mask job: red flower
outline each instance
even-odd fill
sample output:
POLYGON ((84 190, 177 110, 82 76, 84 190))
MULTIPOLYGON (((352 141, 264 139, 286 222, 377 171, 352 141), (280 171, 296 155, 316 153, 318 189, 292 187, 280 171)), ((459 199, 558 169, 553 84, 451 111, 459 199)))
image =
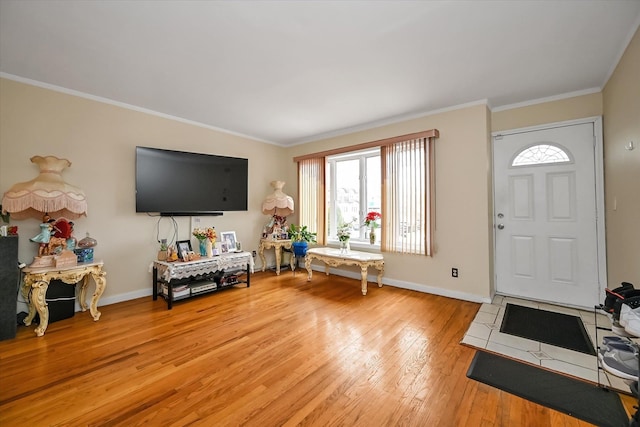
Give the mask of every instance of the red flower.
POLYGON ((364 222, 367 227, 372 226, 372 224, 375 228, 377 225, 376 221, 381 218, 381 214, 378 212, 372 211, 367 214, 367 215, 364 222))

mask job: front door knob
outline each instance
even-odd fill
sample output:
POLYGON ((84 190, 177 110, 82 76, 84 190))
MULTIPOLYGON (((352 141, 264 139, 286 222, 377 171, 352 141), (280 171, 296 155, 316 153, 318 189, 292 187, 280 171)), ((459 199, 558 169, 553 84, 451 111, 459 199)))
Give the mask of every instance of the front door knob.
POLYGON ((499 224, 498 223, 497 228, 500 230, 504 229, 504 224, 499 224))

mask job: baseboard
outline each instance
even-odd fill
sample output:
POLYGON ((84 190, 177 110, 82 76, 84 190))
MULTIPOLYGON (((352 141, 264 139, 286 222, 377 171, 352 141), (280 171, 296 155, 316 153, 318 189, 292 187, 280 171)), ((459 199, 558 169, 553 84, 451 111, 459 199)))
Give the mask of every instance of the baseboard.
MULTIPOLYGON (((404 289, 413 290, 419 292, 437 295, 460 300, 478 303, 491 303, 491 298, 432 286, 422 284, 391 279, 383 277, 383 285, 391 286, 404 289)), ((99 306, 108 305, 135 299, 150 296, 152 295, 152 289, 149 288, 121 294, 104 297, 99 300, 99 306)), ((330 268, 330 274, 346 277, 358 280, 361 280, 361 274, 334 268, 330 268)), ((323 275, 325 270, 323 266, 312 266, 312 270, 323 275)), ((377 274, 372 274, 367 277, 368 282, 377 282, 377 274)), ((300 268, 295 271, 306 272, 305 268, 300 268)))
MULTIPOLYGON (((483 297, 478 295, 461 292, 417 283, 397 280, 383 277, 382 281, 383 285, 393 286, 394 287, 447 297, 460 300, 478 303, 491 303, 492 299, 489 297, 483 297)), ((355 279, 360 280, 362 276, 358 273, 334 268, 330 268, 329 271, 332 274, 355 279)), ((377 283, 377 274, 371 274, 366 277, 369 282, 377 283)), ((313 266, 312 269, 324 273, 324 267, 320 266, 313 266)))
MULTIPOLYGON (((108 305, 131 300, 148 296, 152 296, 153 291, 149 286, 149 289, 143 289, 121 294, 113 295, 106 297, 100 298, 98 306, 108 305)), ((88 305, 91 301, 87 301, 88 305)))

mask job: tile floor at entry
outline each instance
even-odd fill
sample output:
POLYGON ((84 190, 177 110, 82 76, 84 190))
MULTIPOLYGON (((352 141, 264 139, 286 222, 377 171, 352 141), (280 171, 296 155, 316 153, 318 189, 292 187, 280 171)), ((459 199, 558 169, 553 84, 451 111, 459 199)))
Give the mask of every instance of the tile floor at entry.
POLYGON ((604 336, 616 335, 609 331, 598 329, 596 338, 596 320, 599 327, 610 328, 611 320, 601 311, 594 314, 594 310, 589 311, 564 307, 509 297, 495 296, 491 304, 483 304, 460 343, 499 354, 540 366, 545 368, 604 385, 613 389, 629 393, 629 386, 622 379, 612 375, 598 368, 598 357, 499 332, 507 303, 567 314, 580 317, 596 349, 604 336))

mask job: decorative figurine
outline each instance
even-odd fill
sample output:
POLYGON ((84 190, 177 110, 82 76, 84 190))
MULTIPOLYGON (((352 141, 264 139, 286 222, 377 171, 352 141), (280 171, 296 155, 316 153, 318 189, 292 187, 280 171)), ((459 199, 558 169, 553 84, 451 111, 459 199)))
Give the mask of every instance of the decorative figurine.
MULTIPOLYGON (((29 240, 39 244, 38 256, 49 255, 49 244, 51 239, 51 235, 55 228, 54 227, 55 220, 50 218, 47 221, 40 224, 41 232, 29 240)), ((49 218, 46 214, 44 219, 49 218)))

